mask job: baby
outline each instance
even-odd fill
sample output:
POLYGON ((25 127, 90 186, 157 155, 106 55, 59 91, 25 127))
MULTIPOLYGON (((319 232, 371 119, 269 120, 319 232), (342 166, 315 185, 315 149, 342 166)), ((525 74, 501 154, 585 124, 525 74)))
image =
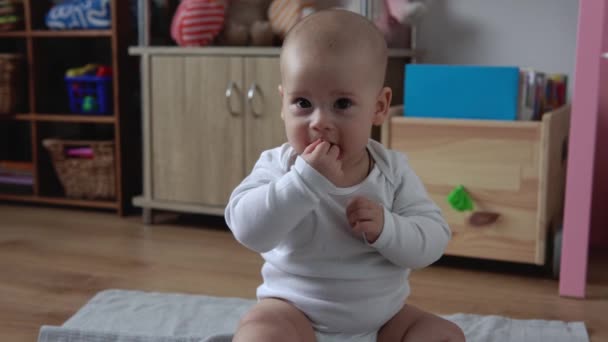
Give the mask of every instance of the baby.
POLYGON ((262 269, 263 283, 257 290, 258 302, 241 320, 233 341, 464 341, 464 334, 455 324, 405 303, 410 291, 408 281, 410 270, 430 265, 441 256, 451 236, 450 230, 436 205, 429 199, 423 186, 403 155, 389 150, 370 138, 372 125, 382 125, 387 116, 392 93, 384 84, 387 55, 386 43, 381 33, 365 17, 343 10, 327 10, 306 17, 290 31, 284 43, 280 61, 282 80, 279 90, 282 100, 281 115, 285 124, 288 143, 262 153, 252 172, 233 192, 225 213, 227 223, 238 241, 247 247, 262 254, 265 261, 262 269))

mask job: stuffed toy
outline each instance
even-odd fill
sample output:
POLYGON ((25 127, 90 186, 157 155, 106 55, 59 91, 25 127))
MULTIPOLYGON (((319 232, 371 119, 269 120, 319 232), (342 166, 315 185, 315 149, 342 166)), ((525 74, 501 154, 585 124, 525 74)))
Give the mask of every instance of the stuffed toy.
POLYGON ((218 36, 224 25, 225 15, 225 6, 221 1, 211 0, 183 0, 180 4, 173 18, 171 26, 171 36, 179 46, 202 46, 209 45, 218 36))
POLYGON ((375 19, 375 23, 385 36, 388 46, 392 48, 410 48, 410 36, 411 28, 425 13, 428 6, 429 0, 383 0, 376 3, 378 7, 373 12, 379 13, 375 19))
POLYGON ((111 7, 110 0, 73 0, 60 2, 52 7, 46 15, 45 22, 48 28, 55 30, 76 29, 107 29, 111 27, 111 7))
POLYGON ((315 0, 273 0, 268 10, 268 16, 273 32, 277 35, 279 39, 283 40, 288 32, 299 20, 315 11, 315 0))
POLYGON ((225 4, 227 8, 226 19, 223 30, 217 42, 221 45, 244 46, 252 45, 255 46, 268 46, 273 44, 274 39, 274 35, 266 13, 271 0, 226 0, 225 4))

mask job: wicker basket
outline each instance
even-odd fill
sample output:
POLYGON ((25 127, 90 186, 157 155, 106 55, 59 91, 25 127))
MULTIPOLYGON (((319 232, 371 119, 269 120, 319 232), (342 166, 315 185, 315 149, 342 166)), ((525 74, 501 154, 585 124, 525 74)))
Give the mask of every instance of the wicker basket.
POLYGON ((22 55, 16 54, 0 54, 0 114, 10 114, 14 112, 20 99, 19 89, 20 79, 20 68, 22 59, 22 55))
POLYGON ((53 165, 59 179, 65 191, 65 195, 70 198, 101 199, 107 200, 114 199, 116 195, 114 157, 114 143, 110 141, 77 141, 53 139, 45 139, 42 144, 49 152, 51 156, 53 165), (92 149, 93 153, 93 157, 89 159, 83 158, 75 158, 67 156, 66 151, 68 147, 88 147, 92 149))

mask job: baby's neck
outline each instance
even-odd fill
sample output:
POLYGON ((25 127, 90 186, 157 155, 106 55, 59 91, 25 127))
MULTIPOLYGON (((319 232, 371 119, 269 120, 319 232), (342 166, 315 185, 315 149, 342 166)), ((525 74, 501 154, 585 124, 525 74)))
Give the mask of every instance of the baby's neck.
POLYGON ((361 154, 355 157, 350 160, 343 163, 342 167, 344 175, 343 179, 339 181, 339 183, 334 185, 340 187, 348 187, 353 186, 359 184, 365 180, 371 171, 373 165, 373 161, 371 158, 371 156, 366 148, 361 154))

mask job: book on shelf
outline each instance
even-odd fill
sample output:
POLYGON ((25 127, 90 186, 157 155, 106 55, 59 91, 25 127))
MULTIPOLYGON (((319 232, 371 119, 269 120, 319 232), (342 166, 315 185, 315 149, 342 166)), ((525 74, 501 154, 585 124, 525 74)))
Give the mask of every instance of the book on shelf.
POLYGON ((19 194, 27 195, 33 193, 34 179, 32 163, 27 162, 7 161, 0 161, 0 193, 19 194))
POLYGON ((559 73, 548 73, 528 68, 522 68, 520 71, 520 92, 518 120, 530 121, 533 120, 541 120, 543 114, 552 110, 559 108, 567 103, 567 75, 559 73))

